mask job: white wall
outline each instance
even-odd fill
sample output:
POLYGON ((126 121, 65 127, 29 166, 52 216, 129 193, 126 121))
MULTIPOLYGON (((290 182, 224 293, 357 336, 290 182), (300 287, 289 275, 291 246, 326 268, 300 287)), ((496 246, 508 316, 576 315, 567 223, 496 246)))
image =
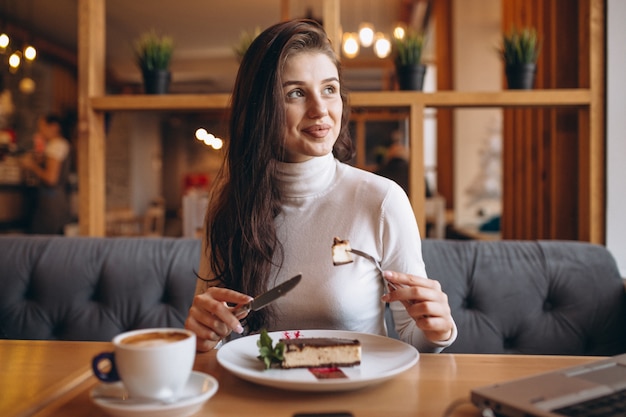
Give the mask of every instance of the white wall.
POLYGON ((131 142, 130 149, 132 160, 131 164, 130 203, 134 212, 140 215, 144 214, 152 201, 162 196, 162 171, 161 120, 159 114, 148 112, 130 113, 133 123, 133 129, 131 133, 131 142))
POLYGON ((117 112, 112 114, 108 127, 106 149, 107 153, 106 170, 107 175, 106 196, 107 209, 131 209, 135 215, 142 216, 149 206, 151 201, 162 195, 161 166, 162 155, 161 144, 160 119, 158 114, 150 112, 117 112))
POLYGON ((622 276, 626 278, 626 170, 625 166, 626 150, 626 31, 624 24, 626 20, 626 0, 607 0, 607 19, 607 141, 607 206, 606 245, 616 259, 622 276))
MULTIPOLYGON (((455 0, 453 6, 454 49, 453 62, 459 63, 455 66, 454 81, 456 91, 499 91, 502 87, 502 64, 496 52, 501 34, 501 0, 455 0)), ((468 190, 483 173, 484 164, 481 160, 481 152, 492 136, 495 129, 499 128, 501 141, 502 109, 460 109, 454 111, 455 183, 454 197, 455 201, 455 225, 463 227, 475 227, 487 219, 490 214, 499 214, 501 209, 501 199, 487 200, 473 202, 468 190), (481 209, 489 214, 483 217, 476 215, 481 209)))

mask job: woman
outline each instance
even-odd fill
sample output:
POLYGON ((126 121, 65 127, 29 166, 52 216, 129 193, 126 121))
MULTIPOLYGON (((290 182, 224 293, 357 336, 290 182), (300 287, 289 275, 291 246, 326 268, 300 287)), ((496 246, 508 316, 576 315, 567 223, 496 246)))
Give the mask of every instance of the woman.
POLYGON ((233 91, 230 121, 230 140, 225 163, 207 213, 205 242, 196 293, 185 326, 198 335, 198 352, 211 349, 233 332, 241 333, 261 330, 338 329, 386 335, 384 316, 385 301, 391 304, 397 331, 403 340, 423 351, 437 352, 456 339, 456 328, 445 296, 438 282, 426 278, 418 229, 408 198, 401 188, 391 181, 342 163, 354 156, 348 129, 349 111, 338 60, 321 26, 307 19, 277 23, 256 38, 243 58, 233 91), (251 312, 242 323, 233 313, 232 306, 249 302, 253 297, 300 272, 304 275, 300 284, 286 296, 257 312, 251 312), (403 287, 385 294, 386 286, 374 265, 363 258, 342 266, 332 266, 331 247, 335 236, 350 240, 353 247, 370 253, 380 260, 388 283, 403 287))
POLYGON ((42 141, 43 149, 43 154, 40 162, 31 154, 27 154, 21 161, 22 167, 32 172, 37 178, 39 183, 35 201, 34 213, 30 227, 30 233, 39 234, 63 234, 65 225, 70 222, 71 217, 69 197, 67 189, 69 172, 69 160, 70 144, 61 134, 62 121, 60 117, 54 114, 49 114, 38 119, 38 126, 37 137, 42 141))

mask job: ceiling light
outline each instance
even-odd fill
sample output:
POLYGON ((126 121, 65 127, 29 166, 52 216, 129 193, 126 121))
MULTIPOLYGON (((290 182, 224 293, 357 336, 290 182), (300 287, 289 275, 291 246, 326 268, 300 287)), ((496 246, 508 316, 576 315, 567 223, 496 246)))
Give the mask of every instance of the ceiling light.
POLYGON ((358 34, 360 42, 363 47, 368 47, 372 45, 374 41, 374 28, 372 24, 366 22, 359 24, 359 30, 358 34))
POLYGON ((32 77, 32 73, 31 65, 37 55, 36 49, 31 45, 25 45, 22 50, 12 47, 15 43, 11 39, 7 33, 0 33, 0 53, 2 56, 0 71, 5 71, 13 75, 17 75, 21 72, 25 72, 21 78, 18 85, 19 91, 25 94, 29 94, 34 92, 36 84, 32 77), (24 66, 25 63, 29 65, 24 66))
POLYGON ((223 140, 217 137, 210 133, 208 133, 206 129, 202 128, 198 128, 195 132, 195 136, 198 140, 203 142, 205 145, 209 146, 217 151, 223 147, 223 140))
POLYGON ((0 34, 0 48, 5 48, 9 45, 10 41, 10 40, 9 36, 5 33, 1 33, 3 34, 0 34))
POLYGON ((25 77, 20 80, 19 85, 19 91, 25 94, 32 94, 35 90, 36 86, 35 82, 32 78, 28 77, 25 77))
POLYGON ((359 44, 357 36, 355 33, 349 32, 351 33, 345 33, 343 39, 343 51, 346 57, 353 58, 357 56, 359 52, 359 44))
POLYGON ((196 139, 203 141, 207 138, 208 134, 208 132, 203 128, 198 128, 195 133, 195 134, 196 139))
POLYGON ((210 134, 207 134, 203 141, 204 141, 205 144, 211 146, 215 138, 215 136, 214 135, 209 133, 210 134))
POLYGON ((29 45, 24 49, 24 56, 27 60, 31 61, 34 60, 37 54, 37 52, 35 48, 33 46, 29 45))
POLYGON ((223 141, 219 138, 215 137, 214 135, 209 133, 205 139, 204 138, 204 143, 209 146, 216 150, 221 149, 223 145, 223 141))
POLYGON ((219 138, 215 137, 210 146, 212 146, 213 149, 218 150, 222 148, 223 146, 223 140, 219 138))
POLYGON ((406 29, 405 28, 402 24, 398 24, 393 30, 393 37, 396 39, 401 40, 399 39, 404 39, 406 33, 406 29))
POLYGON ((382 33, 378 32, 375 37, 374 48, 375 55, 379 58, 385 58, 390 55, 391 49, 391 44, 388 38, 382 33))
POLYGON ((9 66, 13 69, 17 69, 19 66, 21 62, 21 53, 18 51, 10 55, 9 60, 9 66))

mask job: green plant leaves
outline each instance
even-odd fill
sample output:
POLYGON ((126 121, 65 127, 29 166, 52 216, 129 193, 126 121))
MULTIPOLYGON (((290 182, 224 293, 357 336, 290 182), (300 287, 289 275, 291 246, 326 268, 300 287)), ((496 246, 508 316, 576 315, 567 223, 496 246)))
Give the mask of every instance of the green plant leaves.
POLYGON ((170 63, 173 52, 174 46, 172 38, 168 36, 160 36, 153 30, 143 34, 135 41, 134 48, 137 65, 143 70, 165 70, 169 68, 170 63))
POLYGON ((420 32, 411 32, 406 34, 404 38, 395 41, 395 63, 399 66, 421 64, 422 54, 426 40, 424 34, 420 32))
POLYGON ((273 342, 266 329, 262 329, 260 333, 260 338, 257 342, 257 346, 259 347, 259 354, 258 358, 263 361, 265 365, 265 369, 269 369, 273 363, 281 363, 284 358, 285 343, 279 342, 273 347, 273 342))
POLYGON ((503 39, 502 46, 499 52, 506 65, 514 65, 536 63, 540 50, 540 42, 535 28, 528 27, 517 30, 514 26, 507 34, 503 35, 503 39))
POLYGON ((247 50, 254 40, 261 33, 261 29, 257 26, 253 31, 242 31, 239 39, 238 43, 233 46, 233 50, 238 59, 241 60, 245 54, 247 50))

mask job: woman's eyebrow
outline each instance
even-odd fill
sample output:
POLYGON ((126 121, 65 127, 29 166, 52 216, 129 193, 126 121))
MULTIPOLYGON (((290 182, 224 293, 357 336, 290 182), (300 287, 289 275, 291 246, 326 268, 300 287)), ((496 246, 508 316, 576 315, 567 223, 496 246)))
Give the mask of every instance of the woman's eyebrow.
MULTIPOLYGON (((305 82, 301 81, 293 80, 295 81, 287 81, 283 83, 283 87, 286 87, 292 85, 305 85, 305 82)), ((331 82, 339 82, 339 79, 336 77, 330 77, 321 81, 321 84, 325 84, 331 82)))

